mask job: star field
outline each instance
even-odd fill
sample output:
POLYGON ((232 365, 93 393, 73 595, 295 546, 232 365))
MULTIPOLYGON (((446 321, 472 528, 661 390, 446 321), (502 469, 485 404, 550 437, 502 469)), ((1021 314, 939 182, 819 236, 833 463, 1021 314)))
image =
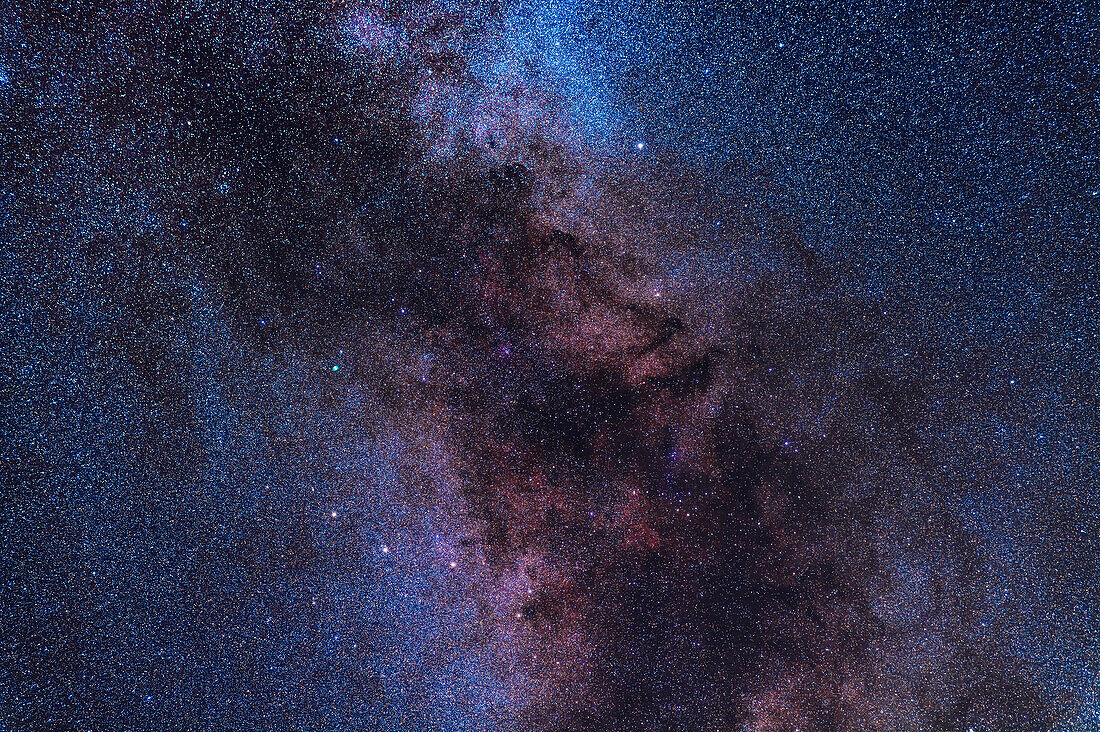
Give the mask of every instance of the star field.
POLYGON ((0 134, 3 140, 0 269, 0 580, 0 728, 15 730, 447 730, 835 732, 850 730, 1083 731, 1100 726, 1098 671, 1098 274, 1100 9, 1091 3, 680 3, 236 0, 166 3, 14 3, 0 11, 0 134))

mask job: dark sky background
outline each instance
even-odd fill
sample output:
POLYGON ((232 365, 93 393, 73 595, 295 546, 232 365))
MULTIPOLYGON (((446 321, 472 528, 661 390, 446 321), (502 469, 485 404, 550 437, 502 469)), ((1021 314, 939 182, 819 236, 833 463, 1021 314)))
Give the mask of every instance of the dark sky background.
MULTIPOLYGON (((1086 386, 1096 368, 1097 213, 1100 202, 1100 170, 1094 138, 1098 123, 1098 8, 1083 2, 1032 7, 1016 3, 967 3, 957 8, 917 3, 766 3, 716 9, 657 3, 643 7, 592 9, 586 38, 616 98, 628 101, 631 117, 656 143, 697 155, 706 170, 723 170, 730 159, 740 162, 740 181, 796 227, 800 235, 842 271, 849 292, 897 313, 912 344, 934 342, 938 356, 975 379, 968 397, 999 407, 983 413, 959 440, 945 430, 929 435, 956 451, 981 438, 985 454, 970 457, 1001 463, 997 479, 978 478, 975 467, 954 471, 944 486, 971 528, 987 538, 1013 574, 1013 592, 1028 591, 1021 604, 1049 621, 1042 567, 1053 556, 1072 556, 1095 541, 1096 461, 1095 387, 1086 386), (1078 522, 1078 531, 1048 533, 1029 523, 1057 506, 1058 522, 1078 522), (1043 472, 1054 462, 1065 469, 1072 454, 1082 483, 1076 485, 1043 472)), ((1052 653, 1057 669, 1077 650, 1075 642, 1052 653)), ((1080 588, 1088 594, 1096 582, 1094 558, 1080 588)), ((1022 633, 1025 645, 1046 634, 1022 633)))
POLYGON ((515 3, 214 0, 209 2, 7 3, 0 14, 0 222, 0 580, 0 727, 5 729, 554 730, 1094 730, 1099 724, 1100 395, 1098 391, 1100 8, 1094 3, 515 3))

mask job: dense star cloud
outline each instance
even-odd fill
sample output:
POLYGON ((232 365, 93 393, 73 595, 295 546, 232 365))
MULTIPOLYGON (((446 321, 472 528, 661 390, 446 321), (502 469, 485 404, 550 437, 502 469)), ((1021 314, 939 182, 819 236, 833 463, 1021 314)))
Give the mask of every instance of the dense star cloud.
POLYGON ((0 62, 4 148, 2 310, 4 653, 0 666, 0 726, 12 729, 665 730, 1085 730, 1095 723, 1096 484, 1095 173, 1096 74, 1083 63, 1097 36, 1086 4, 1047 12, 1000 5, 962 15, 818 7, 738 9, 452 2, 19 3, 5 10, 0 62), (966 143, 983 162, 965 170, 957 143, 977 118, 982 131, 966 143), (1035 38, 1012 28, 1037 26, 1051 39, 1034 55, 1035 38), (1003 184, 992 169, 1030 172, 1003 184))

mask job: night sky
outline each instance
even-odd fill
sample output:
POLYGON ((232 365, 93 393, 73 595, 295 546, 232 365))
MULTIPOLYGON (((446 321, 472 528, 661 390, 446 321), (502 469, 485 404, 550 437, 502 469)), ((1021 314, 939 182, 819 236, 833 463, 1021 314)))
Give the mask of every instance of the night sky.
POLYGON ((1100 5, 1095 2, 532 2, 528 0, 127 0, 97 3, 11 0, 0 7, 0 730, 281 730, 634 732, 1073 731, 1100 730, 1100 5))

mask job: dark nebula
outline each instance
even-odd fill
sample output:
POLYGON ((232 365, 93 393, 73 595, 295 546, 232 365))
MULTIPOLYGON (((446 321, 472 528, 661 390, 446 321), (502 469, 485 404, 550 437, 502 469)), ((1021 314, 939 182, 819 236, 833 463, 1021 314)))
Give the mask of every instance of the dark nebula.
POLYGON ((0 69, 4 177, 0 395, 3 463, 0 728, 14 730, 838 730, 1095 730, 1097 718, 1097 232, 1098 14, 1095 5, 888 8, 524 5, 502 3, 215 0, 208 2, 13 3, 4 9, 0 69))

